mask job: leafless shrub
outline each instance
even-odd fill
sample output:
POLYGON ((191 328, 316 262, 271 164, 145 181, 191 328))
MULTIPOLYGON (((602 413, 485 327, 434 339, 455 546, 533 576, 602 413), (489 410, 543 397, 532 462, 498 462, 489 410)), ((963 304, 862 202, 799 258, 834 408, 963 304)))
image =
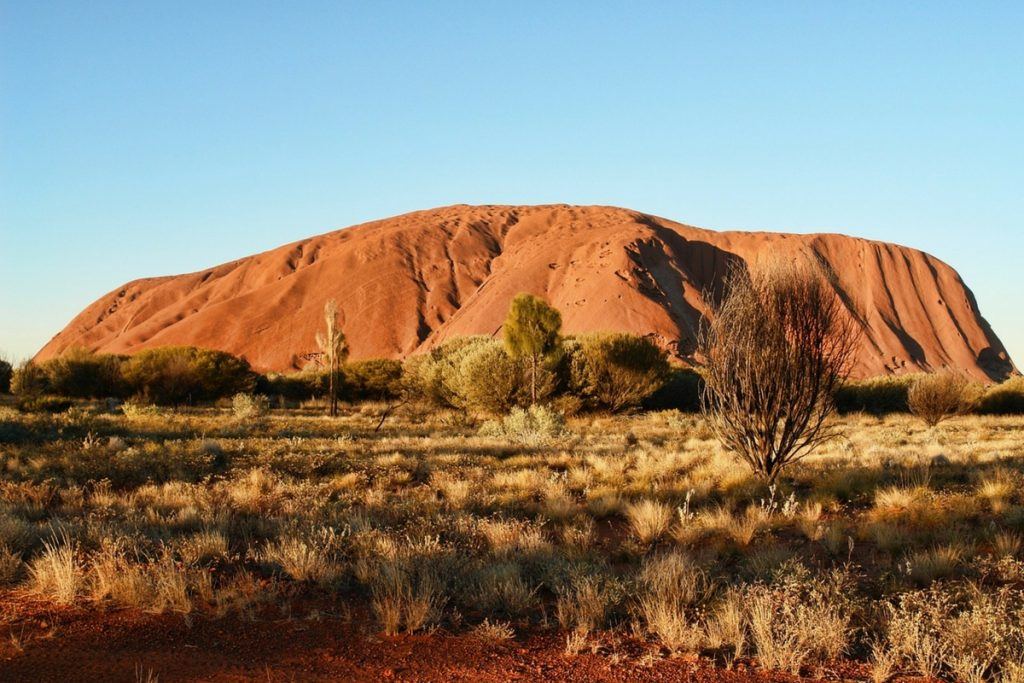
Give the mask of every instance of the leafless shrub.
POLYGON ((700 339, 700 347, 706 363, 702 409, 716 433, 726 447, 740 456, 759 475, 772 483, 786 466, 798 460, 834 435, 826 422, 834 409, 832 395, 848 375, 858 333, 828 281, 810 265, 775 263, 751 276, 738 268, 729 275, 726 295, 700 339))
POLYGON ((491 621, 485 618, 485 620, 472 629, 473 635, 485 641, 496 641, 498 642, 512 640, 515 636, 515 630, 509 622, 501 621, 491 621))
POLYGON ((912 413, 933 427, 948 418, 968 412, 977 401, 981 391, 962 374, 948 371, 924 375, 911 385, 908 392, 908 407, 912 413))

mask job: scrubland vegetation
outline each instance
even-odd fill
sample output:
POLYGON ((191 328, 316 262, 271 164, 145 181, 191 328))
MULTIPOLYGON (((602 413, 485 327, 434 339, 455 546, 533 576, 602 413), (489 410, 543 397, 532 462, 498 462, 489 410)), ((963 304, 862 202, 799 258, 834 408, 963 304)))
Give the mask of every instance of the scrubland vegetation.
POLYGON ((497 424, 456 411, 409 404, 375 430, 386 404, 343 405, 336 420, 308 411, 242 407, 124 412, 93 401, 56 415, 1 411, 0 578, 6 590, 99 609, 126 608, 216 618, 304 600, 369 611, 372 629, 392 634, 434 629, 506 639, 549 628, 564 632, 567 654, 634 638, 647 644, 652 658, 698 654, 724 665, 754 657, 765 668, 819 675, 840 659, 858 660, 875 680, 918 673, 960 680, 1021 680, 1024 647, 1024 418, 956 416, 935 429, 910 416, 849 415, 834 424, 840 436, 818 449, 771 488, 723 449, 702 417, 671 411, 629 415, 590 414, 561 420, 544 407, 516 413, 497 424))
POLYGON ((850 382, 844 377, 854 342, 826 288, 792 268, 765 280, 736 274, 701 347, 706 362, 699 372, 672 366, 653 341, 625 333, 561 337, 559 314, 540 300, 524 295, 514 300, 503 341, 482 337, 455 338, 405 361, 372 360, 350 363, 335 309, 326 310, 322 365, 291 375, 257 375, 245 361, 220 352, 181 347, 147 350, 126 358, 75 350, 45 363, 21 365, 10 378, 14 396, 0 408, 0 591, 99 610, 120 608, 214 619, 306 609, 348 620, 366 618, 367 629, 393 636, 439 629, 497 642, 557 629, 568 657, 587 651, 615 658, 638 655, 653 664, 664 657, 698 657, 726 668, 740 662, 794 675, 851 675, 879 682, 911 675, 969 681, 1024 681, 1024 425, 1021 378, 987 389, 951 373, 850 382))

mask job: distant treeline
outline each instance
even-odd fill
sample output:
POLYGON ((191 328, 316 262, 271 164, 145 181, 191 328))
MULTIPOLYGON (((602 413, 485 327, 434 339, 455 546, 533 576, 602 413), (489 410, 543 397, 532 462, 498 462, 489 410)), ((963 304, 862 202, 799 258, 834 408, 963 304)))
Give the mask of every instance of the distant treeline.
MULTIPOLYGON (((95 353, 80 348, 67 350, 61 356, 38 363, 27 362, 8 374, 8 386, 0 385, 0 391, 11 391, 26 404, 44 397, 129 399, 160 405, 191 405, 208 403, 240 393, 255 393, 292 403, 328 397, 329 377, 327 370, 314 366, 293 374, 256 373, 246 360, 221 351, 182 346, 147 349, 129 356, 95 353)), ((511 357, 502 342, 487 337, 459 337, 448 341, 429 352, 402 360, 372 359, 344 363, 334 390, 340 400, 351 402, 421 400, 443 406, 497 414, 531 402, 526 360, 511 357)), ((557 402, 566 413, 587 409, 619 411, 636 407, 697 409, 699 376, 691 370, 670 366, 665 353, 648 338, 624 333, 607 333, 565 338, 558 353, 544 360, 537 372, 538 401, 557 402)))
MULTIPOLYGON (((82 349, 70 349, 59 357, 38 363, 27 362, 15 369, 0 360, 0 392, 14 393, 24 405, 43 405, 41 397, 134 399, 139 402, 163 405, 193 405, 213 402, 240 393, 262 394, 286 405, 328 397, 328 372, 315 366, 292 374, 256 373, 246 360, 221 351, 182 346, 148 349, 129 356, 95 353, 82 349)), ((529 375, 524 360, 511 357, 500 340, 475 335, 451 339, 431 351, 404 360, 372 359, 344 363, 335 390, 340 401, 426 401, 439 406, 496 414, 531 403, 529 375)), ((589 410, 670 409, 697 411, 700 405, 701 379, 699 371, 670 364, 665 353, 649 339, 624 332, 565 337, 559 352, 540 366, 536 384, 537 398, 568 414, 589 410)), ((890 413, 907 411, 908 390, 920 374, 847 382, 834 396, 840 412, 890 413)), ((1024 414, 1024 378, 1018 377, 986 389, 972 411, 981 414, 1024 414)))

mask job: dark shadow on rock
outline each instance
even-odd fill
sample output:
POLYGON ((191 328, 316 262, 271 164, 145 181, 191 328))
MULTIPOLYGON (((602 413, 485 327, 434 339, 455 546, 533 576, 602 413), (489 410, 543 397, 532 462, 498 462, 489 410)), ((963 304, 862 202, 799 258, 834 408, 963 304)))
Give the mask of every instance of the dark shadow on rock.
POLYGON ((698 335, 705 321, 702 313, 685 299, 686 288, 698 291, 702 299, 713 308, 722 300, 728 275, 736 268, 746 269, 746 264, 741 257, 707 242, 687 239, 649 215, 639 214, 637 220, 652 232, 654 239, 640 241, 631 246, 630 256, 636 265, 634 272, 641 293, 664 308, 678 328, 679 341, 678 355, 685 357, 695 352, 698 335))
MULTIPOLYGON (((889 320, 884 321, 891 331, 896 335, 907 352, 911 361, 921 366, 927 366, 928 361, 925 351, 918 341, 903 328, 889 320)), ((895 363, 894 358, 889 360, 895 363)))

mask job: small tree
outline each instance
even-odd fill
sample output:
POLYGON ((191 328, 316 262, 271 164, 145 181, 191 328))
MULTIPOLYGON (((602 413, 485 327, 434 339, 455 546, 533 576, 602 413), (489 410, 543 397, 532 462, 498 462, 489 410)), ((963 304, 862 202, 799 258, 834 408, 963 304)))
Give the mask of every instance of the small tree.
POLYGON ((910 386, 907 396, 907 404, 912 413, 926 422, 929 426, 934 427, 947 418, 966 413, 977 401, 981 392, 966 377, 958 373, 945 371, 926 375, 918 379, 910 386))
POLYGON ((857 340, 856 329, 830 285, 812 265, 789 265, 776 263, 752 276, 737 268, 728 277, 725 297, 698 341, 706 364, 702 408, 710 424, 725 446, 740 456, 758 475, 773 483, 787 465, 800 459, 818 445, 834 435, 825 422, 834 410, 831 396, 847 375, 857 340))
POLYGON ((530 404, 535 404, 537 400, 537 381, 539 369, 544 361, 556 358, 561 347, 560 329, 561 325, 561 315, 557 310, 538 297, 523 292, 513 299, 504 325, 504 341, 506 349, 512 358, 525 360, 530 377, 530 404))
POLYGON ((332 417, 337 415, 338 408, 337 385, 339 367, 344 363, 348 356, 347 340, 338 322, 338 307, 336 301, 332 299, 327 301, 324 307, 325 330, 316 334, 316 342, 321 352, 324 363, 328 368, 329 378, 329 413, 332 417))

